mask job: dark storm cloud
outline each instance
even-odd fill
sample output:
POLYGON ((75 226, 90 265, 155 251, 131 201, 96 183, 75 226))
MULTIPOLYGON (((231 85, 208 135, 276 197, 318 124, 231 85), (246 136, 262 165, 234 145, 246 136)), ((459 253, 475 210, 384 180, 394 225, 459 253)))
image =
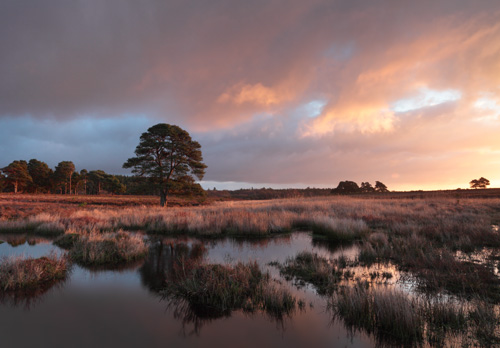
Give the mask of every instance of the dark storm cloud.
POLYGON ((0 119, 0 153, 2 153, 2 166, 7 164, 14 160, 23 159, 27 161, 33 158, 46 162, 53 168, 61 161, 69 160, 74 162, 77 170, 85 169, 92 170, 100 169, 115 174, 129 172, 120 168, 127 158, 132 157, 141 133, 150 126, 151 120, 143 116, 128 116, 118 119, 79 119, 66 121, 48 120, 42 121, 29 117, 8 118, 0 119))

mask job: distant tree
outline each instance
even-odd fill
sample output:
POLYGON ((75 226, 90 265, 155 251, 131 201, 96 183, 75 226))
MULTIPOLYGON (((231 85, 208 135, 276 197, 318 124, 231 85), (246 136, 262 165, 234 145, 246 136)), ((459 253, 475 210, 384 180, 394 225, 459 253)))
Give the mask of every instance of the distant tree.
POLYGON ((76 171, 74 172, 73 173, 71 179, 72 183, 73 193, 76 195, 78 193, 78 189, 83 179, 81 175, 76 171))
POLYGON ((28 163, 28 171, 32 179, 32 183, 30 185, 31 191, 36 193, 41 192, 48 192, 51 188, 51 179, 53 172, 51 168, 44 162, 40 161, 36 159, 31 159, 28 163))
POLYGON ((100 194, 107 179, 109 175, 103 171, 101 170, 95 170, 89 172, 88 175, 89 191, 93 194, 100 194))
POLYGON ((160 193, 160 204, 162 207, 167 205, 168 194, 173 189, 178 188, 181 183, 185 186, 191 184, 185 180, 193 176, 201 180, 205 173, 206 166, 203 162, 200 143, 192 140, 188 132, 175 125, 161 123, 151 127, 141 135, 140 142, 135 151, 136 156, 128 159, 123 165, 124 168, 132 168, 132 172, 136 175, 150 178, 151 183, 159 189, 160 193))
POLYGON ((82 169, 80 172, 81 182, 83 185, 85 195, 86 193, 87 195, 87 187, 88 175, 88 171, 86 169, 82 169))
POLYGON ((379 181, 376 181, 375 186, 375 191, 380 193, 389 192, 389 191, 386 185, 379 181))
POLYGON ((28 166, 27 161, 21 160, 19 161, 14 161, 6 167, 1 169, 1 170, 6 177, 5 180, 7 183, 13 185, 14 189, 14 193, 17 193, 19 189, 24 187, 33 181, 28 171, 28 166))
POLYGON ((352 181, 341 181, 336 188, 331 191, 331 193, 338 194, 349 194, 356 193, 360 192, 360 189, 357 183, 352 181))
POLYGON ((55 181, 57 185, 61 187, 61 192, 63 186, 65 189, 65 193, 69 194, 72 190, 72 177, 75 170, 75 167, 72 161, 62 161, 56 166, 54 174, 55 181))
POLYGON ((478 188, 483 189, 490 185, 490 181, 487 179, 483 177, 481 177, 481 178, 470 181, 470 184, 471 188, 478 189, 478 188))
POLYGON ((368 182, 362 182, 360 187, 360 191, 364 193, 368 193, 376 191, 375 190, 372 185, 368 182))
POLYGON ((0 192, 4 192, 3 191, 7 185, 6 178, 4 174, 3 174, 1 170, 0 171, 0 192))
POLYGON ((116 177, 112 175, 108 175, 106 179, 106 185, 107 191, 108 191, 114 194, 122 194, 126 192, 126 186, 120 182, 120 180, 116 177))

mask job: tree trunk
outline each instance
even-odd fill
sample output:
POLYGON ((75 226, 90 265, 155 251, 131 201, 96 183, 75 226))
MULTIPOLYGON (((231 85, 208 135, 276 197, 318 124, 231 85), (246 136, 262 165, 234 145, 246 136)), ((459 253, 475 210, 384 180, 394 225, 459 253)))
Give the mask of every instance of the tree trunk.
POLYGON ((18 183, 16 180, 14 183, 14 193, 17 194, 18 188, 18 183))
POLYGON ((167 205, 167 192, 163 190, 160 190, 160 206, 162 207, 166 207, 167 205))
POLYGON ((72 190, 72 174, 70 174, 69 179, 69 194, 71 194, 72 190))

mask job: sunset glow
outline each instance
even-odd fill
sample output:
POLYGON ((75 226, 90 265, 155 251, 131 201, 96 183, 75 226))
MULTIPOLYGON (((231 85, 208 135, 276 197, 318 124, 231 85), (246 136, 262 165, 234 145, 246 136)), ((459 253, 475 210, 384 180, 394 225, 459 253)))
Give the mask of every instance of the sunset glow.
POLYGON ((432 1, 293 1, 247 2, 218 0, 187 2, 178 1, 114 2, 89 1, 74 3, 55 1, 28 4, 9 0, 0 5, 0 168, 15 160, 37 158, 52 166, 69 157, 79 169, 101 169, 114 174, 129 174, 121 165, 132 154, 142 131, 159 122, 179 125, 200 142, 207 169, 203 184, 205 188, 271 187, 334 187, 342 180, 383 182, 392 190, 446 189, 467 188, 470 180, 483 176, 491 180, 491 187, 500 187, 500 4, 496 1, 458 2, 454 0, 432 1))

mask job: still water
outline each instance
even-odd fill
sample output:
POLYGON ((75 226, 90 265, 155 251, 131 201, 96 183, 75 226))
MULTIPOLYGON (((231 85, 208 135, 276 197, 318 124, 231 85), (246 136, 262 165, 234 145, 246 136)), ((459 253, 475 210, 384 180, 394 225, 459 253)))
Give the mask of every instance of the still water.
MULTIPOLYGON (((181 308, 170 305, 161 296, 158 291, 163 282, 172 257, 172 244, 182 242, 189 246, 200 241, 188 238, 172 239, 152 236, 150 253, 144 261, 116 270, 91 270, 74 265, 67 280, 34 297, 14 298, 3 295, 0 304, 0 348, 17 347, 374 347, 374 341, 364 333, 349 334, 340 322, 332 322, 332 315, 328 312, 325 298, 317 295, 313 288, 307 286, 299 288, 281 278, 276 268, 267 264, 272 261, 282 262, 302 251, 312 251, 328 257, 336 257, 342 254, 347 258, 356 257, 356 246, 341 250, 316 241, 308 233, 296 233, 264 240, 238 240, 230 239, 202 241, 206 248, 205 259, 212 263, 227 263, 255 261, 274 278, 306 303, 306 307, 281 321, 258 312, 250 314, 239 311, 232 312, 231 316, 214 319, 198 318, 187 315, 181 308)), ((0 235, 0 257, 21 255, 35 257, 64 252, 47 239, 0 235)))

